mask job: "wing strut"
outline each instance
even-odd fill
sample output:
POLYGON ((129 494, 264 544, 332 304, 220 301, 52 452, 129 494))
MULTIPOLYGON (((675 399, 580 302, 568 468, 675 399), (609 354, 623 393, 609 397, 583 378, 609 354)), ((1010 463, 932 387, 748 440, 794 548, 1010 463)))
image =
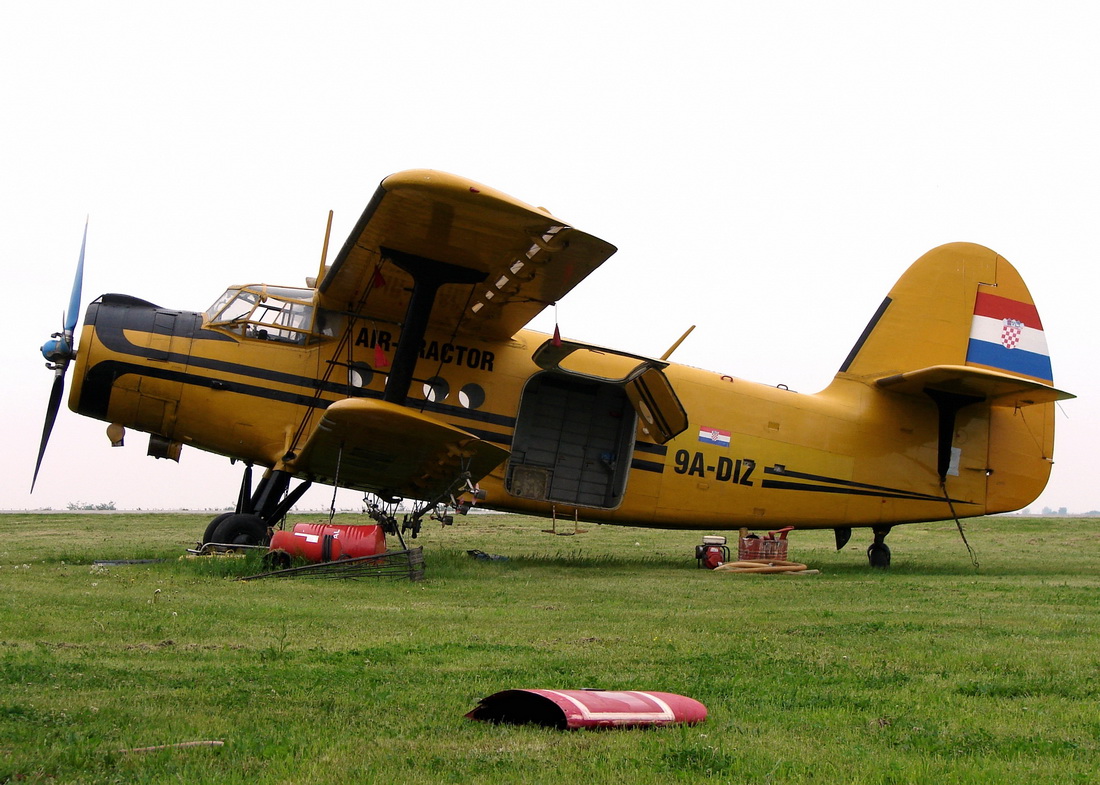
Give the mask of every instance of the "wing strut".
POLYGON ((383 396, 384 401, 401 405, 405 403, 412 380, 413 372, 418 359, 436 295, 441 286, 452 283, 471 284, 484 281, 486 273, 470 268, 433 260, 399 251, 382 248, 383 255, 413 277, 413 288, 383 396))

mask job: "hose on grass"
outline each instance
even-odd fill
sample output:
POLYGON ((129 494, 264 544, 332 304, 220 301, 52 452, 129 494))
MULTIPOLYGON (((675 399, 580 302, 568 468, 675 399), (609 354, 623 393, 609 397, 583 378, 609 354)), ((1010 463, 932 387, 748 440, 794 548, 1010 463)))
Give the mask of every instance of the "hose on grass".
POLYGON ((726 563, 717 567, 714 571, 731 572, 765 574, 806 571, 808 569, 806 564, 782 560, 745 560, 726 563))

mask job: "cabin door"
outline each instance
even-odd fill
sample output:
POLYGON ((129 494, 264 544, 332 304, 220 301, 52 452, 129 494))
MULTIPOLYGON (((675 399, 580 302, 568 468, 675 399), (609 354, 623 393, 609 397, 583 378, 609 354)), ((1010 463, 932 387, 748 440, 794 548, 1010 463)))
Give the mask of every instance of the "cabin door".
POLYGON ((668 363, 569 341, 547 341, 535 351, 532 359, 544 372, 531 377, 522 394, 506 481, 506 490, 520 497, 594 508, 614 508, 620 504, 626 487, 636 437, 663 444, 687 427, 687 416, 663 372, 668 363))
POLYGON ((529 380, 522 397, 515 432, 506 483, 507 490, 516 496, 589 508, 613 508, 619 506, 625 489, 634 445, 636 414, 622 386, 607 383, 574 379, 550 373, 541 373, 529 380))

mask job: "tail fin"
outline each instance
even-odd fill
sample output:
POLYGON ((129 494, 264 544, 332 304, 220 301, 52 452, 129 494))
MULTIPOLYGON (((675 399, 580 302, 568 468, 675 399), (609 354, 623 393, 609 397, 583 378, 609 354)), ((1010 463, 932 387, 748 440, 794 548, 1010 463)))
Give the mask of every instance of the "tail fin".
POLYGON ((1074 396, 1054 388, 1049 354, 1041 321, 1028 289, 1015 268, 995 252, 976 244, 954 243, 935 248, 912 265, 892 289, 840 369, 836 381, 860 381, 886 393, 915 397, 915 416, 933 404, 939 421, 936 472, 944 489, 950 473, 976 500, 983 495, 976 478, 984 474, 984 513, 1017 509, 1031 502, 1045 487, 1052 461, 1054 437, 1053 402, 1074 396), (958 460, 962 450, 957 444, 966 445, 964 474, 959 476, 958 460))
POLYGON ((894 286, 840 369, 841 375, 870 380, 934 366, 949 365, 982 368, 1024 378, 1050 386, 1054 381, 1042 323, 1029 291, 1015 268, 992 250, 971 243, 952 243, 932 250, 916 261, 894 286))

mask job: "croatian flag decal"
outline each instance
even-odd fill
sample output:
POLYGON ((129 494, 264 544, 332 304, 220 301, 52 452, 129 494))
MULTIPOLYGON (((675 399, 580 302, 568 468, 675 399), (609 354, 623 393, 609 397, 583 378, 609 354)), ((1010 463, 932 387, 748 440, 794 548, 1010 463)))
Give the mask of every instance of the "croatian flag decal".
POLYGON ((980 292, 976 299, 966 362, 986 366, 1013 374, 1034 377, 1051 384, 1053 376, 1044 331, 1034 304, 980 292))
POLYGON ((1001 344, 1008 349, 1012 349, 1016 348, 1020 340, 1024 326, 1023 322, 1014 319, 1006 318, 1002 322, 1001 344))
POLYGON ((731 439, 731 432, 715 428, 705 426, 700 428, 698 441, 705 443, 729 448, 731 439))

